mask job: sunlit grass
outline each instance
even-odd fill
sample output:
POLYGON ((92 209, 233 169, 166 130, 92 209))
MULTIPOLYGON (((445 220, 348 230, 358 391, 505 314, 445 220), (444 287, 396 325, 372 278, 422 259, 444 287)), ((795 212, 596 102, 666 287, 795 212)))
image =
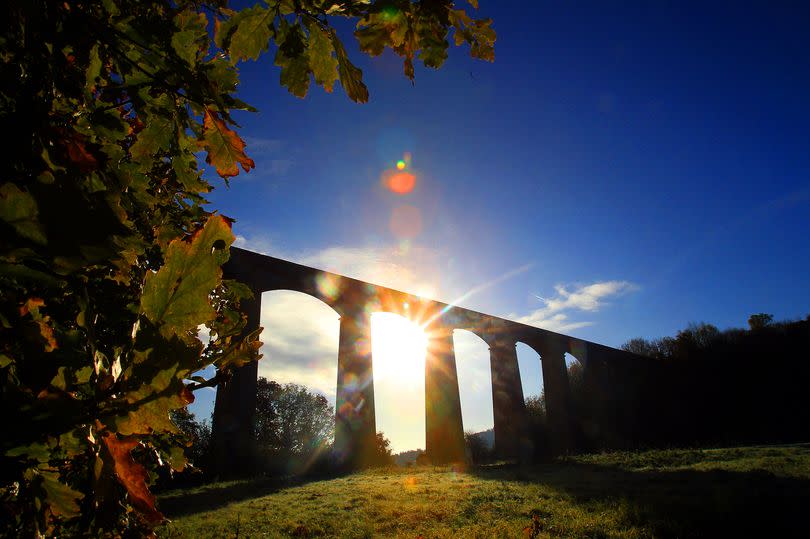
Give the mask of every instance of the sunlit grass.
POLYGON ((581 456, 527 469, 505 466, 484 467, 461 473, 448 468, 380 469, 335 479, 283 485, 265 481, 217 484, 197 489, 171 492, 161 498, 173 522, 159 532, 162 537, 234 537, 238 533, 239 537, 521 537, 534 514, 539 516, 543 537, 713 537, 758 534, 775 537, 802 536, 804 528, 804 508, 810 496, 810 447, 793 447, 655 451, 581 456))

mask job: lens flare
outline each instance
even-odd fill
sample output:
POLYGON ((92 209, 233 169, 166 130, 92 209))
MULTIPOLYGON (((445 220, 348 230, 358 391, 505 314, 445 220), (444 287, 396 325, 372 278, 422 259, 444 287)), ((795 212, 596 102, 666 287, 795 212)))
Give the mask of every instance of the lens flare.
POLYGON ((398 172, 389 176, 387 183, 387 187, 392 191, 397 194, 403 195, 409 193, 414 189, 416 182, 416 176, 407 172, 398 172))
POLYGON ((320 274, 316 279, 316 285, 320 293, 331 299, 336 299, 340 293, 340 278, 337 276, 329 274, 320 274))

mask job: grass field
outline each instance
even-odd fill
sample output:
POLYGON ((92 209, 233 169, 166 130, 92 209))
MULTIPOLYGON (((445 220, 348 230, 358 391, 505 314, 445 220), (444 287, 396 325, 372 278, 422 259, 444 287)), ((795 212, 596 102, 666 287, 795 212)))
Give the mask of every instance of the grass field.
POLYGON ((529 537, 533 525, 538 537, 594 538, 689 537, 810 537, 810 445, 698 450, 662 450, 632 453, 619 452, 565 458, 553 463, 525 468, 507 465, 472 468, 463 472, 441 467, 378 469, 335 479, 284 483, 268 479, 214 484, 183 491, 170 491, 161 496, 161 507, 173 521, 159 531, 160 537, 196 538, 211 537, 529 537))

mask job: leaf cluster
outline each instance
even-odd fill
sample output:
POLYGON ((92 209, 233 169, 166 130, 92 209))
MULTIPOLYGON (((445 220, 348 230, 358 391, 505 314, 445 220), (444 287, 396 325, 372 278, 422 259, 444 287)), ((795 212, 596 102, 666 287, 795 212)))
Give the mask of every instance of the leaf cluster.
POLYGON ((350 98, 361 103, 369 97, 359 68, 352 64, 329 19, 350 17, 362 23, 356 34, 365 53, 387 46, 411 62, 417 52, 431 68, 440 65, 449 27, 454 25, 478 57, 490 58, 493 38, 488 24, 460 16, 449 1, 396 2, 297 0, 269 0, 235 12, 224 1, 9 0, 0 8, 3 22, 0 44, 0 128, 7 134, 0 192, 0 397, 7 422, 0 446, 0 535, 121 535, 145 533, 164 520, 148 488, 159 466, 180 472, 186 465, 189 441, 169 416, 193 400, 192 389, 215 385, 236 368, 258 359, 260 329, 248 332, 238 303, 252 295, 248 287, 221 277, 233 238, 230 220, 206 209, 206 195, 214 187, 205 176, 198 155, 225 181, 254 167, 232 112, 253 109, 237 97, 239 62, 273 50, 283 85, 300 98, 306 94, 311 78, 330 92, 338 80, 350 98), (212 364, 217 375, 208 381, 193 374, 212 364), (197 338, 202 325, 210 330, 207 344, 197 338), (369 28, 389 34, 370 40, 369 28))

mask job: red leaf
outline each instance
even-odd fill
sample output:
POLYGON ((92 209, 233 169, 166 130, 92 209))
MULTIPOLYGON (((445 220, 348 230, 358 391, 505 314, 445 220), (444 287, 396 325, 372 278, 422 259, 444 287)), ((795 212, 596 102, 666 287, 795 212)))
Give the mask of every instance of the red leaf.
POLYGON ((135 462, 130 452, 138 445, 139 441, 133 437, 120 439, 113 433, 108 433, 103 434, 103 441, 114 462, 115 472, 120 483, 126 488, 132 504, 148 522, 154 525, 162 522, 166 519, 155 507, 156 498, 149 490, 146 484, 147 472, 143 466, 135 462))
POLYGON ((41 307, 45 305, 44 299, 34 297, 30 297, 26 302, 20 309, 20 316, 22 317, 27 315, 32 311, 37 311, 41 307))
POLYGON ((64 141, 65 146, 69 159, 78 167, 81 172, 89 172, 98 168, 98 164, 96 159, 86 148, 80 135, 76 135, 68 138, 64 141))

